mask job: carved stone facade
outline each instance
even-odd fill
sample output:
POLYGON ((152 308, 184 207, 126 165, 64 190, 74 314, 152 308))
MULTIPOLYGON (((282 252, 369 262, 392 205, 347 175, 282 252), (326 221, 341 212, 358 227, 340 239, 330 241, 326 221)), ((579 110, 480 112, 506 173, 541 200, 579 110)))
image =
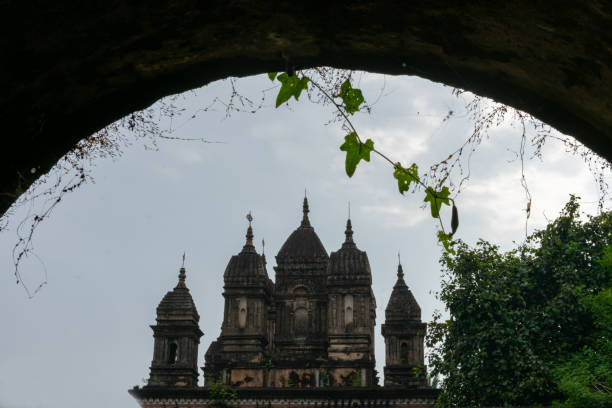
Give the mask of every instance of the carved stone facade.
POLYGON ((386 345, 385 388, 380 388, 375 367, 374 336, 376 302, 372 289, 372 275, 366 252, 360 250, 354 242, 351 220, 347 221, 344 241, 340 249, 328 255, 308 218, 309 208, 305 197, 301 224, 287 239, 276 256, 275 283, 268 277, 266 256, 258 254, 253 244, 253 231, 249 221, 245 245, 239 253, 231 257, 224 274, 224 315, 220 336, 211 343, 205 355, 204 388, 197 387, 196 357, 199 338, 202 334, 197 326, 199 318, 184 282, 184 268, 177 288, 167 294, 158 309, 158 325, 153 327, 155 335, 155 351, 148 386, 129 391, 144 406, 160 406, 189 397, 189 406, 209 406, 219 387, 234 388, 239 399, 246 398, 240 405, 266 405, 301 404, 307 406, 324 405, 332 399, 350 402, 352 389, 363 394, 369 406, 392 403, 407 407, 432 405, 438 392, 426 386, 423 347, 425 324, 420 321, 420 308, 404 281, 402 267, 398 266, 398 278, 385 313, 386 317, 382 330, 386 345), (296 398, 294 402, 280 398, 287 393, 296 398), (259 396, 253 401, 249 400, 251 394, 259 396), (174 305, 178 309, 174 312, 169 311, 174 305))
POLYGON ((237 387, 287 387, 372 386, 376 384, 374 349, 375 301, 371 286, 371 272, 366 253, 358 249, 353 241, 351 223, 347 221, 346 240, 338 251, 328 255, 308 218, 308 202, 304 198, 302 223, 286 240, 276 257, 276 280, 274 285, 267 274, 265 257, 255 251, 251 226, 247 232, 247 241, 241 252, 230 260, 224 275, 225 314, 220 337, 209 347, 205 357, 205 381, 214 382, 220 379, 226 384, 237 387))

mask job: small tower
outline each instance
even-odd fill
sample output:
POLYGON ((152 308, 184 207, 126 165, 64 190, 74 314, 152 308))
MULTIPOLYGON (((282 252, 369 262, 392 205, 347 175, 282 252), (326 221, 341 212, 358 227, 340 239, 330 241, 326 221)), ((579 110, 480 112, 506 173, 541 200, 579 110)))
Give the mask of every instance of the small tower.
POLYGON ((249 223, 246 236, 246 242, 240 253, 231 257, 224 273, 224 290, 223 295, 225 299, 224 316, 220 337, 212 343, 205 355, 205 385, 220 379, 226 383, 235 386, 260 387, 265 385, 264 371, 261 367, 268 357, 268 345, 272 340, 268 335, 270 331, 268 315, 274 285, 267 275, 265 258, 257 253, 253 243, 252 217, 250 212, 247 216, 249 223))
POLYGON ((154 334, 154 354, 150 369, 150 377, 148 381, 148 386, 176 387, 196 387, 198 379, 197 361, 199 340, 203 334, 198 325, 199 316, 189 290, 185 284, 186 273, 184 266, 180 269, 178 285, 165 295, 157 308, 157 324, 152 326, 154 334))
MULTIPOLYGON (((371 287, 372 280, 370 266, 366 252, 359 250, 353 240, 352 224, 349 217, 346 224, 345 239, 340 250, 331 253, 328 268, 327 280, 328 296, 328 327, 329 341, 328 356, 338 372, 344 371, 353 372, 350 385, 369 386, 376 385, 374 349, 374 334, 376 302, 371 287)), ((339 385, 349 385, 339 381, 339 385)), ((347 376, 344 374, 344 381, 347 382, 347 376)))
POLYGON ((391 387, 426 387, 426 368, 424 364, 424 339, 426 324, 421 321, 421 309, 404 281, 402 265, 398 263, 397 281, 393 289, 389 302, 385 311, 385 322, 382 326, 382 334, 385 339, 386 359, 386 364, 384 368, 384 385, 391 387))

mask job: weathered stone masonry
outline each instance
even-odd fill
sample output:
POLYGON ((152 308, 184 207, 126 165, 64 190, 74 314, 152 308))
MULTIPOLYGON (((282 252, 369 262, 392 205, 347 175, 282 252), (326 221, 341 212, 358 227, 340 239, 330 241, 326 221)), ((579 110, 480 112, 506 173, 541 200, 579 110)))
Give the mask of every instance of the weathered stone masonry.
POLYGON ((197 347, 202 333, 198 326, 199 316, 185 282, 185 269, 181 268, 178 286, 166 295, 157 309, 157 325, 153 326, 155 342, 154 354, 147 386, 130 390, 142 407, 203 407, 218 404, 217 395, 210 389, 221 386, 236 389, 236 397, 227 403, 243 406, 373 407, 384 406, 412 407, 429 406, 435 401, 438 392, 426 385, 423 345, 426 324, 421 321, 420 307, 405 283, 402 266, 398 264, 398 277, 385 312, 385 323, 382 327, 386 351, 384 387, 380 387, 375 367, 374 334, 376 302, 372 289, 372 276, 366 252, 360 250, 354 242, 351 220, 347 220, 344 242, 339 250, 328 255, 308 218, 309 206, 305 197, 301 224, 288 238, 276 256, 275 283, 268 277, 266 256, 258 254, 253 244, 253 231, 249 221, 245 245, 239 253, 231 257, 224 273, 224 315, 220 336, 211 343, 205 355, 204 387, 197 387, 197 347))

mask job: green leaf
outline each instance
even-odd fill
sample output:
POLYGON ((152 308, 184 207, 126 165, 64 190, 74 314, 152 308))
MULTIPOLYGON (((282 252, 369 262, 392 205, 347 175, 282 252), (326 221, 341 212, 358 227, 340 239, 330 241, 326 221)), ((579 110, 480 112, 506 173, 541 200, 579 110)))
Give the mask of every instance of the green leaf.
POLYGON ((355 132, 352 132, 345 136, 345 142, 341 145, 340 150, 347 152, 345 166, 348 177, 352 177, 360 160, 370 161, 370 153, 374 148, 374 144, 371 139, 367 139, 365 143, 360 143, 355 132))
POLYGON ((346 112, 352 115, 359 110, 359 106, 364 102, 364 99, 361 90, 353 88, 348 78, 341 86, 341 90, 339 96, 343 101, 346 112))
POLYGON ((454 246, 454 242, 452 240, 452 234, 446 234, 442 231, 438 231, 438 240, 444 247, 447 253, 454 255, 456 255, 456 252, 453 247, 454 246))
POLYGON ((420 180, 418 174, 418 167, 415 162, 408 168, 403 168, 399 162, 394 165, 394 176, 398 181, 398 188, 400 193, 402 194, 406 191, 408 191, 409 187, 412 182, 417 182, 420 180))
POLYGON ((427 187, 425 191, 426 195, 424 202, 430 202, 431 213, 433 218, 438 218, 439 214, 442 204, 450 205, 450 201, 448 198, 450 194, 448 187, 444 186, 441 191, 436 191, 431 187, 427 187))
POLYGON ((268 77, 269 77, 271 81, 275 81, 274 80, 277 75, 277 72, 270 72, 268 73, 268 77))
POLYGON ((309 78, 305 76, 301 77, 301 78, 296 75, 289 76, 287 73, 281 73, 277 78, 282 84, 276 99, 276 107, 289 100, 292 95, 297 101, 301 93, 304 89, 307 89, 307 85, 309 81, 309 78))

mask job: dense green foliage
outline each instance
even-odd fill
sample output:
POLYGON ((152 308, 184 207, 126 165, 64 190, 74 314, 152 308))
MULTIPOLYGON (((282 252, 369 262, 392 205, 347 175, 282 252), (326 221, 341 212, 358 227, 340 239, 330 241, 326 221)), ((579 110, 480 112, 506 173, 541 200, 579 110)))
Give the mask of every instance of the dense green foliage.
POLYGON ((216 400, 232 400, 237 398, 237 392, 228 385, 224 384, 221 376, 211 381, 207 381, 205 386, 208 392, 209 398, 216 400))
MULTIPOLYGON (((577 200, 573 196, 559 217, 544 229, 531 235, 525 244, 512 251, 503 254, 496 245, 481 240, 473 249, 461 241, 454 244, 454 253, 446 252, 441 259, 444 275, 440 297, 450 312, 450 319, 443 322, 439 314, 428 328, 427 343, 432 351, 428 360, 433 374, 444 379, 439 403, 444 406, 477 406, 549 404, 556 399, 571 404, 571 393, 580 394, 587 388, 590 392, 595 386, 589 375, 596 366, 602 372, 595 374, 601 390, 610 386, 609 358, 601 354, 610 348, 610 308, 597 300, 610 288, 608 266, 598 260, 604 258, 606 249, 612 242, 612 213, 604 213, 580 223, 577 200), (576 380, 574 369, 583 371, 585 378, 576 380), (577 368, 578 361, 587 365, 577 368)), ((600 394, 602 402, 609 397, 609 388, 600 394)), ((591 406, 606 406, 602 403, 591 406)))
MULTIPOLYGON (((581 294, 582 287, 578 292, 581 302, 592 314, 596 328, 582 349, 568 357, 566 361, 554 368, 553 373, 560 389, 566 398, 555 403, 564 407, 612 407, 612 281, 608 288, 594 294, 581 294)), ((608 270, 609 278, 612 278, 612 247, 608 247, 604 258, 600 263, 608 270)))

